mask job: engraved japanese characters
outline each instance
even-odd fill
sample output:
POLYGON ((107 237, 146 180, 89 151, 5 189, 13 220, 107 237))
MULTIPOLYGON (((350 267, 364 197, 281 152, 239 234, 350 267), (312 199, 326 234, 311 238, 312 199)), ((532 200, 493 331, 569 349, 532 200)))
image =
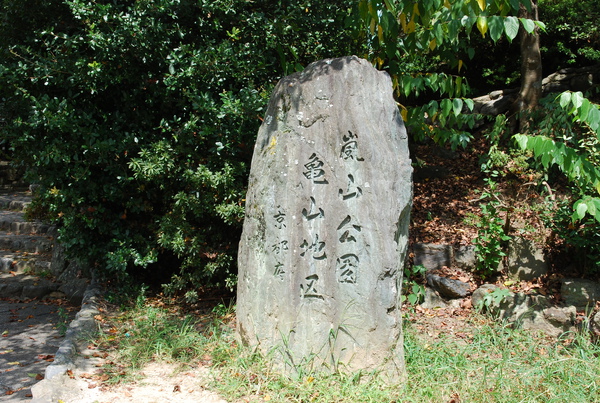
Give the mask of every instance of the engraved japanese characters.
POLYGON ((411 169, 404 126, 393 98, 390 77, 372 67, 367 61, 352 57, 314 62, 302 72, 286 77, 279 82, 273 94, 255 146, 246 205, 246 217, 239 251, 238 310, 238 332, 244 342, 274 356, 286 370, 297 370, 300 365, 332 370, 379 369, 395 379, 404 372, 400 306, 400 294, 412 193, 411 169))

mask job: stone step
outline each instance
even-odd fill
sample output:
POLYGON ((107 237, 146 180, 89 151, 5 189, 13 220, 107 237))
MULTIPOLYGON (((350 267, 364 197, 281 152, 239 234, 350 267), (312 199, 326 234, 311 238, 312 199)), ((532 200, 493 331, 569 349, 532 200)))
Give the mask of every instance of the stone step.
POLYGON ((56 227, 39 221, 26 221, 22 212, 17 212, 4 210, 0 212, 0 231, 6 231, 18 235, 42 235, 56 236, 56 227))
POLYGON ((32 197, 31 192, 27 191, 0 191, 0 209, 3 209, 15 211, 24 211, 31 202, 32 197))
POLYGON ((14 211, 2 210, 0 213, 0 231, 6 231, 18 235, 41 235, 56 236, 56 227, 53 225, 47 224, 40 221, 27 221, 21 212, 14 211))
POLYGON ((23 299, 38 298, 40 299, 52 296, 52 293, 56 293, 62 284, 52 280, 38 276, 34 276, 25 274, 0 273, 0 295, 4 298, 14 298, 23 299))
POLYGON ((4 232, 0 232, 0 250, 4 250, 24 252, 45 253, 51 252, 53 245, 53 239, 52 237, 37 235, 17 235, 4 232))
POLYGON ((52 254, 50 253, 34 253, 22 252, 0 251, 0 273, 8 273, 12 272, 17 273, 48 273, 50 270, 52 254))

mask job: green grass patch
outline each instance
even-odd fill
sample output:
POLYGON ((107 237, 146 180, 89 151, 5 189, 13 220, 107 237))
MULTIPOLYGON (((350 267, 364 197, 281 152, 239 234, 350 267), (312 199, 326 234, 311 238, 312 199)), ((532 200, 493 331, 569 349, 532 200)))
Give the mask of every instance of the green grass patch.
POLYGON ((121 363, 112 370, 122 380, 148 362, 162 360, 190 365, 201 361, 212 366, 213 375, 210 387, 231 402, 249 398, 253 401, 288 402, 545 402, 587 402, 600 401, 600 346, 591 342, 585 334, 573 334, 558 340, 536 335, 523 330, 517 330, 495 323, 484 317, 477 317, 477 325, 469 324, 468 337, 458 337, 450 333, 433 338, 420 334, 418 328, 405 321, 405 348, 407 379, 405 383, 389 384, 375 373, 362 372, 350 374, 320 374, 300 371, 296 376, 284 376, 275 371, 268 358, 237 343, 231 323, 232 314, 230 310, 217 309, 212 314, 201 318, 182 315, 172 308, 139 303, 134 307, 112 321, 113 329, 104 336, 105 346, 112 345, 114 361, 121 363))

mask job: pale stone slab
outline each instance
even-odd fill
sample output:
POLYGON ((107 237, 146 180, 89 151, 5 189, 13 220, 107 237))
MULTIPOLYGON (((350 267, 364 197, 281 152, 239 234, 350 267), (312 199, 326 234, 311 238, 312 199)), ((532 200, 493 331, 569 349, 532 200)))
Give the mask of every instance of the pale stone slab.
POLYGON ((392 94, 391 80, 387 74, 376 70, 367 61, 353 57, 314 62, 302 72, 283 78, 275 89, 255 145, 246 204, 246 216, 239 252, 237 316, 239 334, 245 343, 273 356, 286 370, 311 369, 347 370, 370 369, 382 370, 391 378, 402 377, 404 370, 400 302, 401 282, 406 251, 409 219, 412 200, 412 170, 408 153, 406 131, 392 94))

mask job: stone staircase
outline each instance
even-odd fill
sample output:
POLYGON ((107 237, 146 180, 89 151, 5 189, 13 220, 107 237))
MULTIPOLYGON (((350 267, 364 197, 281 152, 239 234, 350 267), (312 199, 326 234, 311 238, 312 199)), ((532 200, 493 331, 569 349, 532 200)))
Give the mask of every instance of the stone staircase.
POLYGON ((0 271, 5 272, 9 271, 39 273, 49 270, 53 244, 53 238, 55 234, 55 227, 38 221, 27 221, 24 217, 24 212, 31 200, 30 192, 20 191, 0 192, 0 250, 2 254, 0 261, 0 271))
POLYGON ((31 192, 24 190, 5 190, 0 190, 0 298, 15 298, 22 299, 46 297, 59 289, 60 284, 52 279, 51 269, 52 253, 56 231, 55 227, 39 221, 27 221, 24 216, 25 210, 31 201, 31 192))

